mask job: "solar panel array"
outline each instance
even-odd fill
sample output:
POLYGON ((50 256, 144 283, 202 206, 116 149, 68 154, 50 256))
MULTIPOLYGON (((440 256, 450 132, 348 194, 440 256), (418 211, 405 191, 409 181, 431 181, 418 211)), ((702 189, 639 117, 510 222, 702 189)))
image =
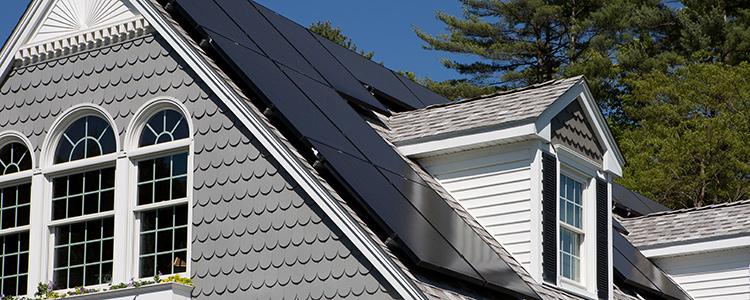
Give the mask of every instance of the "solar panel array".
POLYGON ((221 58, 268 107, 272 108, 302 143, 317 150, 329 171, 358 199, 391 237, 401 245, 416 265, 515 295, 535 299, 540 298, 517 273, 472 229, 460 217, 407 163, 398 153, 371 128, 349 102, 388 114, 388 108, 369 92, 365 86, 370 86, 379 97, 411 109, 448 101, 423 87, 351 51, 314 34, 303 27, 251 1, 245 0, 178 0, 174 3, 177 13, 207 39, 221 58))
POLYGON ((639 287, 643 289, 658 293, 660 298, 685 300, 692 299, 672 281, 666 275, 638 250, 623 236, 618 232, 613 232, 613 261, 615 274, 629 284, 639 287))

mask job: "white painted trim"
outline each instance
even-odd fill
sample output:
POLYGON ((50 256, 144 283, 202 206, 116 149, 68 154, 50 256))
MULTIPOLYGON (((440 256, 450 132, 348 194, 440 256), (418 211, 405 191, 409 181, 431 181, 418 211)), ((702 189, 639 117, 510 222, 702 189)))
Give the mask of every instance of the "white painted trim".
POLYGON ((92 214, 85 215, 58 220, 53 220, 48 223, 48 227, 56 227, 76 223, 93 220, 106 218, 114 216, 117 214, 113 211, 106 211, 108 212, 103 212, 92 214))
POLYGON ((381 248, 372 241, 370 237, 359 225, 337 202, 309 171, 306 167, 299 162, 296 157, 275 135, 248 106, 246 102, 204 61, 202 56, 161 15, 149 0, 128 0, 137 9, 172 48, 175 53, 184 59, 186 63, 216 95, 260 143, 278 162, 290 175, 342 232, 373 266, 393 287, 396 292, 406 299, 426 299, 426 297, 381 248))
POLYGON ((175 141, 152 145, 132 150, 128 153, 128 157, 134 160, 143 160, 160 156, 170 153, 180 152, 183 151, 187 151, 192 143, 192 138, 188 138, 175 141))
POLYGON ((0 176, 0 188, 15 185, 22 183, 31 181, 31 178, 35 171, 33 170, 28 170, 11 174, 5 175, 0 176))
MULTIPOLYGON (((169 148, 174 147, 171 143, 184 143, 189 144, 193 137, 194 127, 190 112, 178 99, 168 96, 159 96, 148 101, 140 107, 135 113, 125 131, 124 144, 124 150, 133 156, 133 152, 143 151, 152 147, 165 147, 169 148), (189 137, 188 141, 182 140, 139 148, 138 145, 140 134, 147 121, 156 113, 166 109, 174 110, 182 114, 188 126, 189 137)), ((162 150, 152 150, 157 152, 162 150)))
POLYGON ((739 236, 741 237, 736 237, 712 239, 697 242, 695 241, 685 241, 678 244, 674 244, 666 246, 646 247, 639 247, 639 249, 643 255, 649 258, 660 258, 694 254, 708 252, 720 251, 746 247, 750 250, 750 236, 739 236))
POLYGON ((97 169, 107 165, 114 165, 117 158, 120 154, 118 153, 112 153, 104 155, 83 159, 57 164, 42 169, 42 171, 45 175, 51 177, 56 177, 84 172, 88 170, 97 169))
POLYGON ((397 145, 397 149, 405 156, 410 157, 421 157, 440 154, 457 149, 480 147, 503 143, 503 141, 511 139, 531 139, 535 137, 536 133, 536 126, 532 123, 518 126, 470 134, 465 134, 457 136, 441 138, 437 139, 414 143, 405 142, 397 145))
POLYGON ((7 130, 0 133, 0 148, 8 144, 13 142, 17 142, 23 144, 28 149, 31 156, 31 163, 32 161, 31 169, 33 170, 37 165, 37 160, 34 154, 34 149, 30 141, 27 136, 18 131, 14 130, 7 130))
POLYGON ((531 247, 531 263, 529 273, 536 282, 543 283, 543 255, 542 251, 543 247, 542 236, 543 205, 542 186, 543 173, 542 166, 542 150, 543 144, 538 141, 533 149, 533 159, 531 165, 531 189, 530 193, 531 203, 530 221, 531 229, 530 233, 531 247))
MULTIPOLYGON (((73 106, 67 109, 57 117, 50 127, 41 148, 41 153, 39 161, 39 165, 44 171, 54 165, 54 154, 61 136, 68 127, 75 121, 84 116, 96 116, 101 118, 107 122, 113 130, 116 144, 115 149, 115 153, 119 152, 121 148, 119 136, 119 131, 111 115, 104 109, 100 106, 88 103, 83 103, 73 106)), ((85 160, 96 159, 90 158, 85 160)), ((111 154, 101 155, 106 156, 111 154)))
POLYGON ((44 13, 52 3, 51 1, 39 0, 32 0, 28 8, 12 32, 0 53, 0 81, 4 80, 7 75, 13 66, 15 53, 17 53, 21 46, 36 27, 36 25, 43 17, 44 13))

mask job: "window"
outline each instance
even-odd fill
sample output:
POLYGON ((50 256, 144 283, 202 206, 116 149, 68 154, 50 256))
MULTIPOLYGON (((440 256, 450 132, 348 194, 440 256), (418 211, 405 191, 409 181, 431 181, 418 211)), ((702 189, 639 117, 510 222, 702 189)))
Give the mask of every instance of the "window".
POLYGON ((159 273, 172 274, 187 272, 188 258, 188 173, 189 153, 185 143, 179 141, 189 141, 189 128, 182 114, 172 109, 165 109, 155 113, 147 120, 138 138, 138 143, 141 159, 135 158, 134 163, 137 167, 137 190, 136 211, 139 233, 138 273, 141 278, 151 277, 159 273))
POLYGON ((114 131, 107 121, 97 116, 89 115, 77 119, 68 126, 59 138, 54 154, 54 164, 70 163, 76 161, 82 162, 63 171, 64 175, 55 175, 51 178, 52 186, 51 230, 54 236, 53 279, 56 288, 65 289, 79 286, 104 284, 111 281, 113 265, 114 215, 115 161, 90 163, 87 160, 115 152, 117 147, 114 131))
POLYGON ((582 249, 584 238, 583 220, 584 216, 583 201, 583 183, 563 174, 560 175, 559 202, 559 222, 560 226, 559 235, 560 236, 559 251, 560 262, 559 271, 562 277, 577 282, 582 282, 581 274, 582 266, 582 249))
POLYGON ((25 295, 27 291, 29 244, 29 231, 31 188, 31 178, 18 173, 30 171, 32 167, 31 155, 27 147, 19 142, 12 142, 0 147, 0 195, 0 290, 3 295, 10 296, 25 295), (10 174, 21 175, 21 180, 16 179, 8 180, 10 174))

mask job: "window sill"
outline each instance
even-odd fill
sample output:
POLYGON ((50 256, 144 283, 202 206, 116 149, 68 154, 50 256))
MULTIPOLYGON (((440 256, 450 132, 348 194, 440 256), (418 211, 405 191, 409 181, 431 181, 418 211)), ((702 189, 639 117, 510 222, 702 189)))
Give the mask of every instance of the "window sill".
POLYGON ((193 287, 177 283, 171 282, 150 285, 134 288, 126 288, 120 289, 66 297, 66 299, 85 300, 129 300, 133 299, 144 300, 190 300, 193 287))
POLYGON ((561 279, 559 285, 555 285, 547 282, 542 283, 554 289, 561 290, 577 296, 581 297, 585 299, 591 299, 593 300, 598 299, 596 295, 577 284, 569 283, 561 279))

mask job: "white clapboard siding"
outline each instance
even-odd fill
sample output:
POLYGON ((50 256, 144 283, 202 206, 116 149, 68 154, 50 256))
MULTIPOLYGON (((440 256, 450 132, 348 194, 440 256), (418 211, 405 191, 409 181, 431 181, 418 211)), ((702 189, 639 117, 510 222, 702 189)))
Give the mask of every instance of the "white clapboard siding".
POLYGON ((422 161, 422 165, 440 182, 447 191, 467 209, 469 213, 497 239, 525 268, 529 268, 531 260, 531 171, 532 152, 526 147, 506 147, 464 152, 432 158, 422 161))
POLYGON ((730 250, 657 259, 656 263, 691 295, 696 299, 722 300, 727 299, 750 299, 750 247, 730 250))

